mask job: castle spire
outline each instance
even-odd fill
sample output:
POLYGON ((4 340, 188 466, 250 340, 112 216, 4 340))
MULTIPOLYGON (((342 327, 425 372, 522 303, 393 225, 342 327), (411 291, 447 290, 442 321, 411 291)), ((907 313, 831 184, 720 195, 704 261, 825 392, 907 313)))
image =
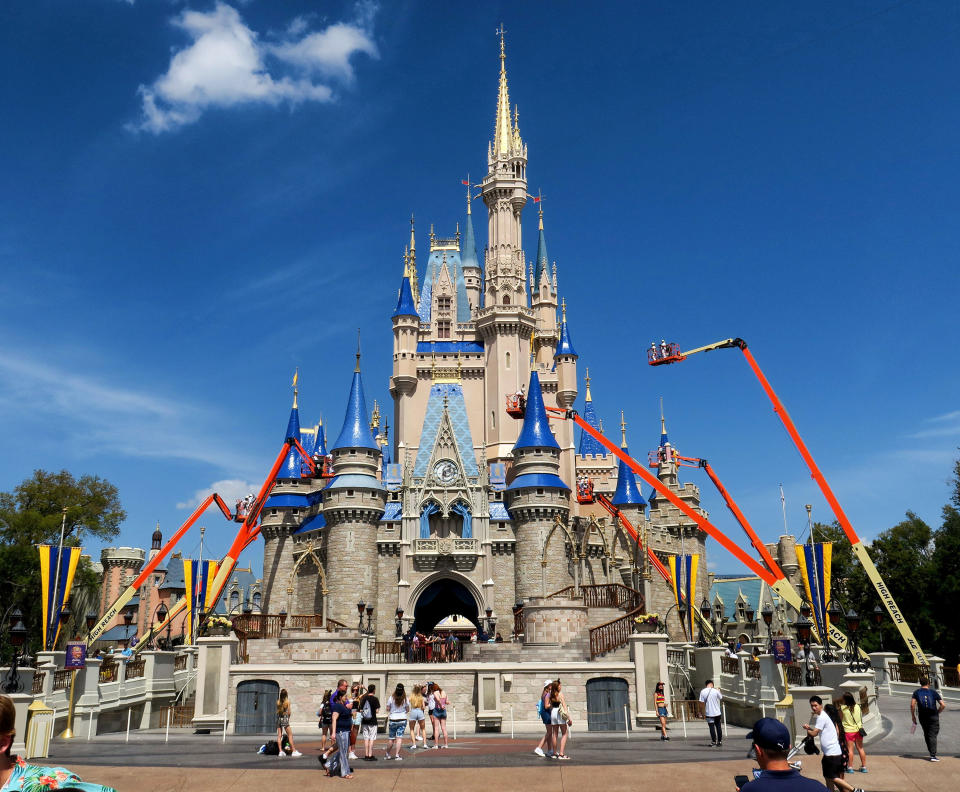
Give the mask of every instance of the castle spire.
POLYGON ((415 221, 414 214, 411 212, 410 223, 410 235, 409 252, 407 258, 407 275, 410 279, 410 283, 413 300, 415 305, 419 302, 419 288, 417 272, 415 242, 415 221))
POLYGON ((537 371, 532 371, 528 388, 523 426, 513 450, 528 448, 553 448, 559 450, 559 446, 551 430, 543 398, 539 377, 537 371))
POLYGON ((591 380, 589 373, 589 369, 587 366, 586 370, 585 381, 585 402, 592 402, 591 385, 590 386, 591 380))
MULTIPOLYGON (((301 431, 297 398, 298 368, 294 376, 292 384, 294 391, 293 406, 292 406, 284 439, 289 440, 294 439, 301 443, 301 431)), ((291 445, 285 461, 277 478, 299 479, 301 474, 301 459, 299 450, 291 445)))
POLYGON ((538 241, 536 257, 536 266, 533 283, 531 285, 531 289, 535 291, 540 289, 542 277, 545 271, 549 281, 550 270, 544 230, 542 195, 538 195, 537 201, 539 208, 538 235, 538 241))
POLYGON ((565 297, 562 302, 562 317, 559 340, 554 357, 565 355, 578 357, 571 340, 566 319, 565 297))
POLYGON ((298 378, 299 370, 297 366, 292 382, 293 392, 293 407, 295 410, 298 406, 298 387, 297 389, 298 382, 298 378))
POLYGON ((626 424, 623 410, 621 410, 621 420, 620 425, 622 438, 621 439, 621 449, 627 449, 626 432, 626 424))
MULTIPOLYGON (((619 462, 616 489, 611 501, 616 506, 626 506, 630 505, 643 507, 647 505, 639 489, 636 475, 622 459, 619 462)), ((623 410, 621 410, 621 447, 625 454, 629 452, 626 439, 626 424, 623 410)))
POLYGON ((358 333, 358 349, 356 355, 356 367, 354 372, 342 429, 334 445, 331 450, 359 448, 378 450, 379 446, 375 442, 368 424, 366 404, 360 369, 359 331, 358 333))
POLYGON ((505 31, 501 23, 497 32, 500 38, 500 69, 498 98, 493 149, 494 156, 509 154, 513 137, 513 126, 511 122, 510 104, 505 63, 505 41, 504 37, 505 31))
POLYGON ((660 447, 665 446, 668 441, 668 437, 665 425, 665 421, 663 403, 663 397, 660 397, 660 406, 661 428, 660 447))

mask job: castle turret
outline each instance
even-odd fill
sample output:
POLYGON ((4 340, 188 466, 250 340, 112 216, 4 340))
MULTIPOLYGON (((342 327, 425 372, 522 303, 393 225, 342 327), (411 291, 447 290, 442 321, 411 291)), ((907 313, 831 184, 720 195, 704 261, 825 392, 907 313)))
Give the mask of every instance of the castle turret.
MULTIPOLYGON (((647 503, 643 497, 637 482, 636 474, 623 460, 619 460, 616 491, 610 501, 620 509, 633 525, 639 527, 644 519, 644 513, 647 503)), ((621 448, 625 454, 629 454, 626 438, 626 424, 622 410, 621 413, 621 448)))
POLYGON ((327 569, 331 571, 338 562, 347 562, 351 568, 350 574, 330 574, 328 578, 329 600, 326 611, 331 618, 352 626, 356 619, 356 603, 361 600, 369 604, 377 603, 378 584, 376 565, 372 560, 377 558, 377 526, 385 506, 385 489, 376 476, 380 455, 379 448, 371 432, 360 370, 360 354, 358 350, 356 363, 342 429, 331 450, 335 475, 324 491, 323 513, 327 524, 325 551, 327 569), (351 559, 363 562, 350 564, 351 559))
POLYGON ((471 308, 471 316, 475 316, 475 312, 482 307, 483 278, 482 269, 477 256, 474 230, 472 221, 471 202, 471 185, 467 184, 467 212, 461 257, 463 273, 468 301, 471 308))
POLYGON ((407 413, 411 407, 411 403, 417 387, 417 365, 416 354, 420 318, 415 305, 411 281, 408 272, 402 279, 396 308, 392 316, 393 334, 393 370, 390 382, 390 392, 394 402, 394 425, 399 428, 408 424, 407 413))
MULTIPOLYGON (((571 340, 566 317, 566 305, 564 300, 562 307, 562 317, 559 335, 553 360, 559 382, 556 396, 557 406, 563 409, 572 409, 578 393, 577 361, 578 357, 571 340)), ((576 476, 575 470, 574 425, 572 421, 563 421, 557 424, 557 439, 561 448, 561 475, 565 480, 574 481, 576 476)))
POLYGON ((527 396, 525 417, 519 437, 513 449, 513 479, 507 488, 507 505, 515 523, 515 586, 518 599, 549 594, 574 582, 567 560, 567 525, 569 510, 569 487, 560 477, 560 448, 551 430, 543 400, 538 374, 531 371, 527 396))

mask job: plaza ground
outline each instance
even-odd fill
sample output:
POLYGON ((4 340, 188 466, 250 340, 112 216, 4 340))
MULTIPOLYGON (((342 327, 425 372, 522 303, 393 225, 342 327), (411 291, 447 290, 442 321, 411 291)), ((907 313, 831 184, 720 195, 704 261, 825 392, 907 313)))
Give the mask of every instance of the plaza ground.
MULTIPOLYGON (((171 792, 190 789, 252 791, 280 782, 285 789, 302 785, 345 784, 364 790, 420 790, 433 788, 471 790, 517 789, 527 785, 580 792, 587 788, 635 790, 654 783, 658 789, 732 790, 734 775, 748 773, 755 763, 747 757, 746 729, 731 726, 722 748, 711 748, 704 724, 690 725, 684 739, 681 724, 674 723, 670 743, 661 743, 652 729, 638 729, 624 735, 573 732, 566 751, 573 759, 564 763, 542 759, 531 753, 538 737, 526 734, 511 739, 509 734, 461 735, 448 750, 409 751, 405 741, 402 762, 383 761, 384 738, 377 739, 378 762, 356 762, 356 777, 349 782, 325 778, 316 759, 320 743, 318 733, 302 734, 296 744, 305 755, 298 759, 261 756, 255 752, 265 737, 197 735, 185 730, 173 731, 167 744, 163 732, 132 732, 129 744, 123 735, 103 735, 92 740, 54 741, 48 763, 68 766, 84 778, 113 786, 122 792, 171 792)), ((871 792, 943 792, 956 790, 960 769, 960 711, 948 710, 942 716, 940 739, 941 763, 927 762, 921 731, 910 734, 909 701, 883 697, 884 730, 867 744, 869 774, 857 774, 851 779, 871 792)), ((819 757, 800 755, 806 775, 819 779, 819 757)))

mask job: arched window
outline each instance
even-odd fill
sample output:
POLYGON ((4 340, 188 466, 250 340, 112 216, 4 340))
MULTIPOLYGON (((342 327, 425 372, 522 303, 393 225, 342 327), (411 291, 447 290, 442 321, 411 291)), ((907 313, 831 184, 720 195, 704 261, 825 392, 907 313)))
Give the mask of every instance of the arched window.
POLYGON ((261 604, 261 593, 256 591, 253 595, 252 600, 254 607, 260 608, 261 604))
POLYGON ((509 351, 508 350, 505 354, 505 367, 508 371, 509 370, 511 369, 511 355, 509 351))
POLYGON ((239 591, 233 591, 230 595, 230 601, 229 610, 232 612, 239 608, 239 591))
POLYGON ((504 294, 502 301, 503 305, 509 305, 510 303, 510 297, 508 294, 504 294))

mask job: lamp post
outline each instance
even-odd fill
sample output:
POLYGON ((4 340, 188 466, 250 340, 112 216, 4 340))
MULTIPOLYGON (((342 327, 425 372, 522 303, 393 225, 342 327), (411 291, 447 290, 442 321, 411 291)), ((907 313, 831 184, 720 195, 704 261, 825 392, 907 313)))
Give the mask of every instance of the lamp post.
MULTIPOLYGON (((829 623, 838 624, 840 620, 844 615, 843 609, 837 598, 833 598, 827 603, 826 612, 829 618, 829 623)), ((836 659, 835 655, 839 655, 842 660, 842 653, 832 651, 830 645, 828 629, 827 634, 820 637, 824 648, 824 660, 830 662, 836 659)))
POLYGON ((709 624, 711 613, 711 607, 709 602, 705 596, 700 605, 700 611, 701 619, 698 625, 698 636, 697 647, 704 647, 708 645, 708 642, 704 639, 703 628, 704 621, 709 624))
POLYGON ((772 621, 774 610, 768 601, 761 610, 761 615, 767 629, 767 649, 768 653, 772 653, 772 621))
POLYGON ((852 608, 846 612, 845 618, 850 637, 851 650, 848 655, 849 661, 848 667, 850 671, 857 673, 866 671, 869 667, 869 661, 861 659, 859 649, 859 629, 861 621, 859 614, 852 608))
POLYGON ((495 637, 495 630, 497 619, 492 615, 493 613, 492 607, 488 605, 485 610, 485 623, 484 628, 488 637, 495 637))
POLYGON ((18 668, 21 655, 21 648, 25 642, 27 634, 27 630, 22 620, 22 614, 17 607, 10 616, 8 633, 9 642, 13 649, 11 665, 5 677, 2 687, 4 693, 11 694, 19 692, 22 687, 19 677, 18 668))
POLYGON ((512 640, 516 640, 520 631, 517 628, 517 619, 523 608, 523 602, 519 600, 512 606, 512 610, 514 617, 514 632, 512 640))
POLYGON ((883 633, 882 627, 883 617, 883 610, 880 605, 876 605, 872 613, 873 617, 873 621, 876 626, 880 641, 880 650, 884 652, 883 633))
POLYGON ((367 618, 367 625, 366 632, 369 636, 373 634, 372 621, 372 615, 374 611, 374 605, 370 604, 365 607, 367 618))
POLYGON ((358 631, 363 633, 363 616, 366 605, 365 601, 361 600, 357 602, 357 609, 359 616, 358 631))
POLYGON ((811 686, 815 682, 810 664, 810 645, 809 640, 813 624, 806 614, 803 613, 804 609, 801 605, 801 618, 796 622, 795 627, 797 632, 798 644, 804 648, 804 677, 806 686, 811 686))

